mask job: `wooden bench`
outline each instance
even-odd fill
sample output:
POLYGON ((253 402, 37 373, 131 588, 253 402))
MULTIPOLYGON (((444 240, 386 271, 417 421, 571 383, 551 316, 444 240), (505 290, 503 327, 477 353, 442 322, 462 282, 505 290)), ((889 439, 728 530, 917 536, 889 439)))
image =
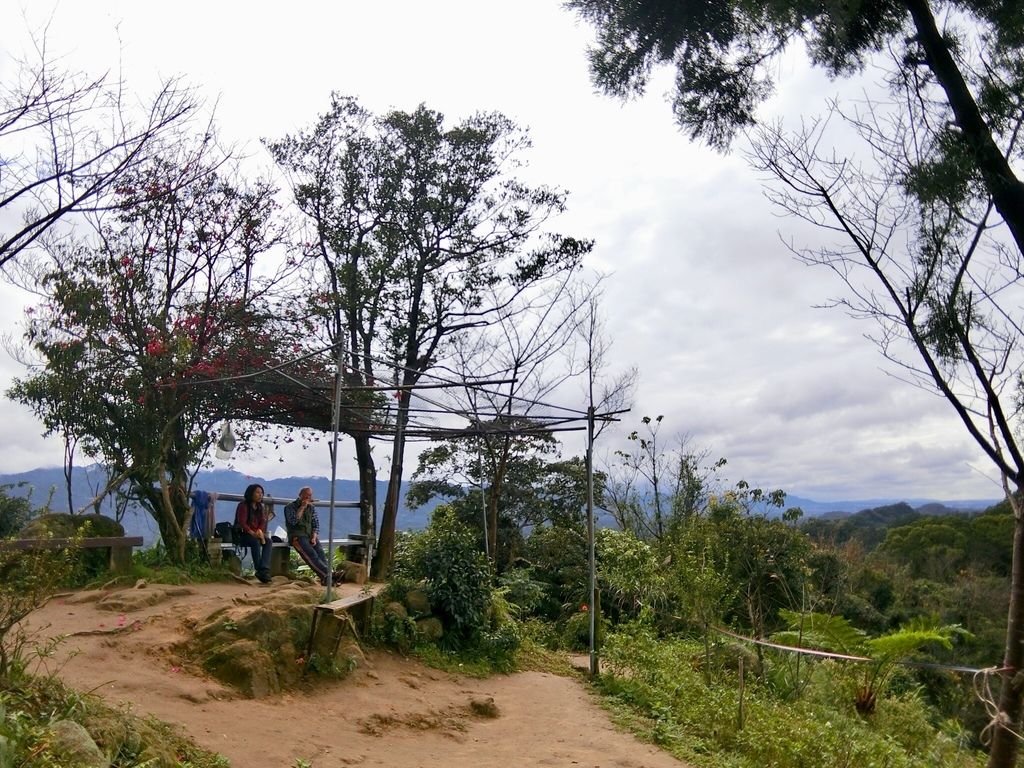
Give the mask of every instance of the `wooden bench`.
MULTIPOLYGON (((271 564, 270 566, 271 576, 280 575, 287 575, 291 546, 288 542, 272 542, 271 564)), ((219 547, 223 556, 234 557, 239 561, 238 565, 241 566, 241 559, 235 551, 242 548, 247 554, 249 548, 245 545, 228 542, 220 542, 219 547)), ((215 542, 220 540, 214 538, 215 542)))
POLYGON ((130 569, 133 548, 143 546, 143 536, 122 536, 120 537, 89 537, 80 539, 60 538, 10 539, 0 540, 0 550, 27 551, 45 549, 64 549, 72 546, 81 549, 108 549, 108 568, 113 573, 124 573, 130 569))
MULTIPOLYGON (((270 568, 271 576, 282 575, 288 575, 290 558, 291 546, 289 542, 272 542, 271 564, 270 568)), ((342 547, 365 547, 364 541, 350 536, 350 538, 334 539, 332 543, 336 549, 342 547)), ((221 542, 219 545, 222 555, 226 552, 234 553, 238 547, 249 551, 247 546, 230 542, 221 542)), ((327 547, 327 541, 320 541, 326 553, 327 547)), ((214 538, 215 542, 220 540, 214 538)))

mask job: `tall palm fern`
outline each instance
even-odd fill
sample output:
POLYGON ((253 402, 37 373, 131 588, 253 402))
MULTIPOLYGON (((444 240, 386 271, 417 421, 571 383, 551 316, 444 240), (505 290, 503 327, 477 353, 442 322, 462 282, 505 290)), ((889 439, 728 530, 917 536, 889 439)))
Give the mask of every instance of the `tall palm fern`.
POLYGON ((774 634, 771 639, 777 643, 814 650, 819 650, 859 657, 851 662, 864 665, 854 703, 858 713, 867 714, 874 712, 878 695, 883 692, 897 666, 928 645, 935 644, 947 649, 952 647, 952 637, 969 634, 959 625, 940 625, 918 618, 896 630, 874 637, 853 626, 843 617, 817 613, 804 613, 782 610, 779 615, 789 624, 789 629, 774 634))

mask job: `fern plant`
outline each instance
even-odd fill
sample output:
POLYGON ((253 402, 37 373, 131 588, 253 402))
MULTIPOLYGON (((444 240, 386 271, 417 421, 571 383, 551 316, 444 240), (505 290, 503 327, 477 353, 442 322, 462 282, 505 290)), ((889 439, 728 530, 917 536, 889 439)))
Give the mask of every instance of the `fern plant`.
POLYGON ((790 628, 774 634, 772 640, 780 644, 859 657, 853 661, 864 664, 854 699, 855 708, 862 714, 872 714, 875 710, 878 696, 884 692, 893 674, 900 664, 928 645, 937 645, 947 649, 952 647, 953 636, 970 634, 959 625, 938 625, 922 619, 916 619, 894 631, 873 637, 853 626, 843 616, 781 610, 780 615, 790 628))

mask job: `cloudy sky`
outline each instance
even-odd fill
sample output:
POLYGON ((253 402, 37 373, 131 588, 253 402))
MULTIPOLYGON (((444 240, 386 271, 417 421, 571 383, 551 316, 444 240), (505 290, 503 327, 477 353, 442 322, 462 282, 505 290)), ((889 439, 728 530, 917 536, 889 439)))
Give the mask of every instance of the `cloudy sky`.
MULTIPOLYGON (((756 176, 737 153, 725 157, 688 140, 674 128, 663 85, 655 84, 645 99, 623 104, 593 92, 584 54, 591 32, 553 0, 498 4, 467 0, 394 0, 388 3, 314 2, 243 6, 212 2, 151 3, 80 0, 27 9, 15 0, 0 5, 0 52, 17 53, 26 44, 25 31, 50 21, 48 45, 76 66, 97 72, 121 66, 133 90, 145 94, 160 77, 181 75, 213 103, 223 137, 248 145, 254 161, 267 164, 258 141, 302 129, 327 108, 331 90, 354 96, 370 110, 414 109, 421 102, 455 120, 479 110, 498 110, 531 130, 528 178, 569 190, 569 211, 558 223, 558 230, 597 240, 588 266, 610 275, 605 284, 604 311, 615 365, 640 368, 639 393, 624 428, 644 415, 664 414, 663 436, 686 433, 694 444, 728 459, 728 477, 818 500, 886 498, 995 498, 1001 494, 986 463, 944 401, 895 379, 865 334, 872 328, 817 305, 842 291, 830 275, 795 263, 781 240, 815 236, 771 211, 756 176)), ((0 401, 5 437, 2 473, 62 463, 60 440, 42 440, 40 424, 20 405, 0 401)), ((838 88, 793 58, 779 65, 780 92, 764 114, 811 114, 838 88)), ((238 470, 267 477, 330 473, 325 451, 283 456, 260 450, 233 462, 238 470)), ((24 298, 7 284, 0 287, 0 330, 16 334, 24 298)), ((0 350, 0 388, 23 370, 6 352, 0 350)), ((615 446, 616 436, 605 433, 605 453, 615 446)), ((5 60, 0 79, 11 71, 5 60)))

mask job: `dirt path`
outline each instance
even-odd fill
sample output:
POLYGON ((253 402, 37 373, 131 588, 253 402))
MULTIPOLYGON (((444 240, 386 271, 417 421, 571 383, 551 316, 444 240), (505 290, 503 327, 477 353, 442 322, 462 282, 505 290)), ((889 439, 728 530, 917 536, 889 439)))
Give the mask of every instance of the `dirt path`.
POLYGON ((318 691, 247 701, 192 668, 172 650, 184 637, 183 621, 205 614, 235 597, 275 587, 217 584, 193 586, 161 603, 123 614, 100 610, 82 593, 61 597, 31 616, 31 624, 49 634, 69 634, 53 663, 63 665, 59 676, 79 689, 92 690, 109 701, 128 703, 136 714, 150 714, 183 727, 199 744, 226 755, 235 767, 292 768, 300 758, 315 768, 342 766, 437 766, 510 768, 514 766, 584 766, 588 768, 678 768, 684 764, 616 729, 579 681, 534 671, 479 680, 442 673, 389 654, 375 653, 344 681, 318 685, 318 691))

